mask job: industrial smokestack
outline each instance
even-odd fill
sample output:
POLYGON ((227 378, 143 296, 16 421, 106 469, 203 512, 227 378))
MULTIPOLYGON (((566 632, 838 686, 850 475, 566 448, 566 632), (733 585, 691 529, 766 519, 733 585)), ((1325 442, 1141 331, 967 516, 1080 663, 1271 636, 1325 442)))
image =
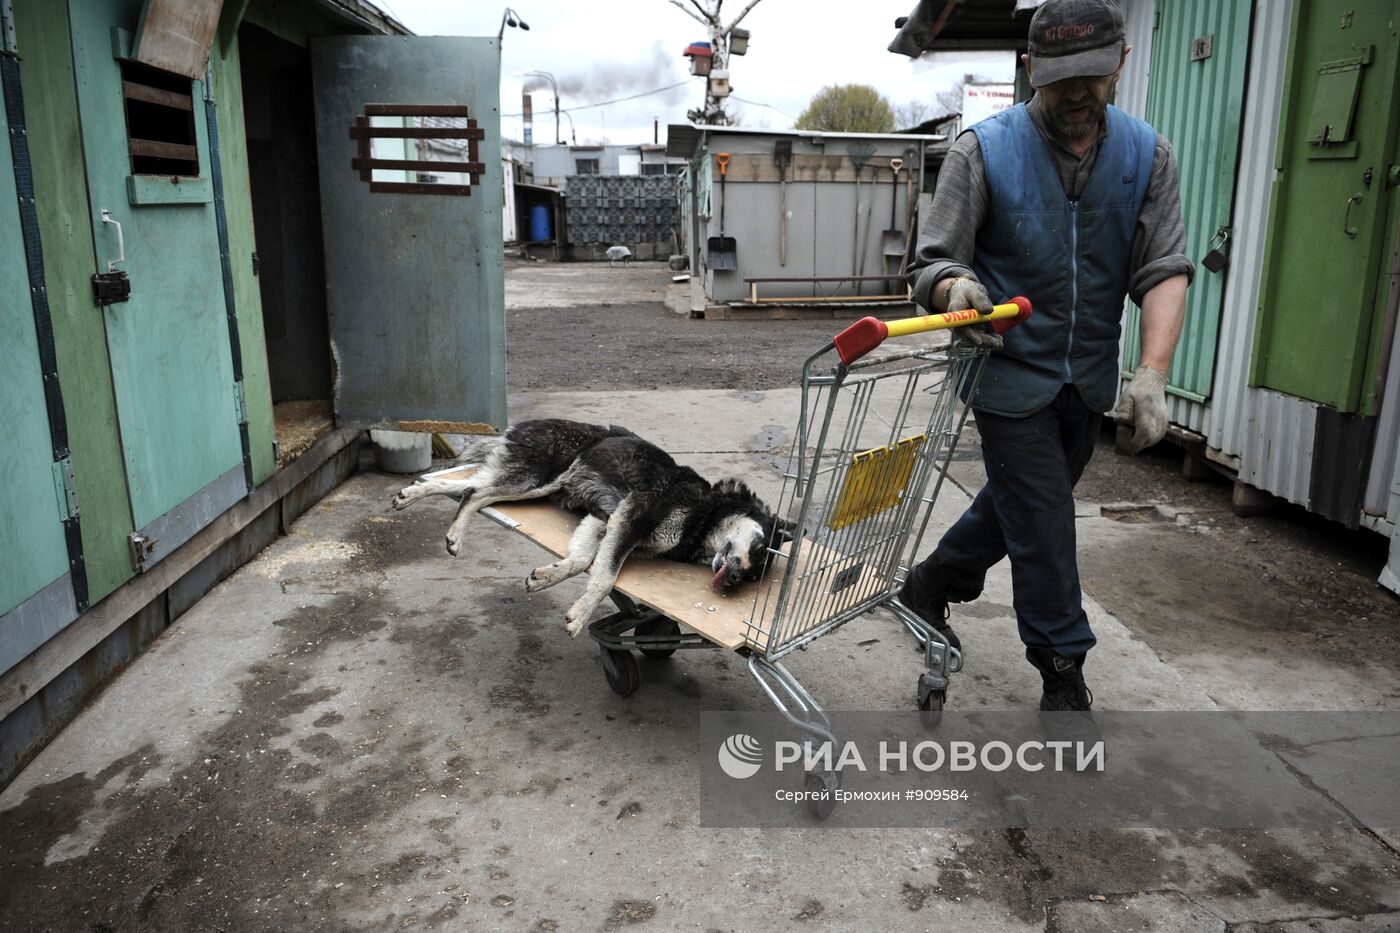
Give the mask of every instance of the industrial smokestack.
POLYGON ((522 93, 522 108, 524 128, 523 129, 523 142, 528 145, 533 143, 532 137, 533 135, 532 124, 533 115, 532 112, 532 99, 530 93, 522 93))

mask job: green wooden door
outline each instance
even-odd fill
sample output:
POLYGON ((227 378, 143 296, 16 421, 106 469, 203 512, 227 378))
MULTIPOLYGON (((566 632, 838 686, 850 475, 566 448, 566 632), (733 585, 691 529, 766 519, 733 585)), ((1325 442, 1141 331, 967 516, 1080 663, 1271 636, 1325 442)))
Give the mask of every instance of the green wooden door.
MULTIPOLYGON (((73 0, 69 3, 80 119, 96 251, 96 271, 105 271, 120 251, 117 226, 102 221, 104 209, 120 225, 131 288, 130 300, 92 311, 104 316, 134 526, 148 545, 147 564, 163 555, 247 493, 242 473, 242 445, 215 221, 202 82, 182 82, 192 90, 188 116, 198 163, 176 176, 137 173, 128 136, 128 107, 124 96, 121 60, 127 56, 142 8, 141 0, 73 0)), ((132 138, 138 138, 151 114, 131 110, 132 138)))
POLYGON ((62 522, 68 517, 60 503, 42 372, 18 209, 9 130, 4 108, 0 108, 0 185, 0 334, 0 424, 4 424, 5 440, 0 446, 0 488, 4 494, 0 512, 0 551, 4 556, 0 577, 0 672, 30 652, 77 613, 68 581, 69 559, 62 522), (30 601, 46 591, 52 596, 43 603, 30 601))
MULTIPOLYGON (((1180 170, 1183 217, 1187 235, 1187 255, 1199 263, 1217 232, 1231 228, 1253 3, 1249 0, 1157 0, 1150 68, 1147 119, 1173 146, 1180 170)), ((1201 402, 1210 396, 1227 268, 1214 274, 1198 264, 1196 279, 1188 292, 1186 321, 1170 371, 1169 392, 1201 402)), ((1128 375, 1140 359, 1140 310, 1131 306, 1126 324, 1128 375)))
POLYGON ((1290 58, 1255 349, 1252 383, 1348 411, 1370 410, 1374 401, 1366 387, 1366 372, 1373 362, 1385 297, 1377 287, 1392 221, 1392 194, 1398 108, 1396 101, 1399 3, 1389 0, 1302 0, 1297 5, 1290 42, 1290 58))

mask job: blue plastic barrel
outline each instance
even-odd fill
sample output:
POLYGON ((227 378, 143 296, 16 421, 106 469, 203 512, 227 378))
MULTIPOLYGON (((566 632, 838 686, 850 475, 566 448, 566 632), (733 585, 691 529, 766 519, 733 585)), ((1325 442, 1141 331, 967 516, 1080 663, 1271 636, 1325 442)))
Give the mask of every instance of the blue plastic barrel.
POLYGON ((530 240, 534 242, 543 242, 552 240, 552 223, 549 205, 535 205, 530 208, 530 240))

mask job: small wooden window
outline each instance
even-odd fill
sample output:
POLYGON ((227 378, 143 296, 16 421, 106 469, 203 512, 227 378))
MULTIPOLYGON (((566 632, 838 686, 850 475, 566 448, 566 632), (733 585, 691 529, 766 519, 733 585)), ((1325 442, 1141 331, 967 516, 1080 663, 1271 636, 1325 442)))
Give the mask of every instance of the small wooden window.
POLYGON ((380 193, 470 195, 485 169, 479 155, 479 144, 485 137, 484 131, 470 115, 467 107, 459 105, 370 103, 365 105, 364 112, 350 129, 350 136, 357 142, 357 154, 350 165, 369 186, 370 191, 380 193))
POLYGON ((169 176, 198 176, 200 172, 194 111, 193 84, 189 79, 132 62, 120 62, 131 168, 133 174, 169 176))

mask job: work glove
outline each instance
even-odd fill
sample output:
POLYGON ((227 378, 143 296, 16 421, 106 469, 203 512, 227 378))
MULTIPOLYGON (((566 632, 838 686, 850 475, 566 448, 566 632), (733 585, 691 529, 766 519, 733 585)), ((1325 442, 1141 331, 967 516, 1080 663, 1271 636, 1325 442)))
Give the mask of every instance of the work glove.
MULTIPOLYGON (((955 278, 948 292, 947 308, 951 311, 973 309, 982 314, 991 314, 994 305, 984 287, 975 279, 969 276, 955 278)), ((967 325, 953 328, 954 338, 975 348, 994 351, 1003 349, 1003 338, 993 330, 991 323, 967 325)))
POLYGON ((1140 364, 1113 414, 1119 424, 1131 424, 1134 433, 1126 446, 1128 452, 1134 454, 1159 442, 1165 435, 1168 424, 1168 413, 1165 392, 1168 379, 1167 375, 1151 367, 1140 364))

